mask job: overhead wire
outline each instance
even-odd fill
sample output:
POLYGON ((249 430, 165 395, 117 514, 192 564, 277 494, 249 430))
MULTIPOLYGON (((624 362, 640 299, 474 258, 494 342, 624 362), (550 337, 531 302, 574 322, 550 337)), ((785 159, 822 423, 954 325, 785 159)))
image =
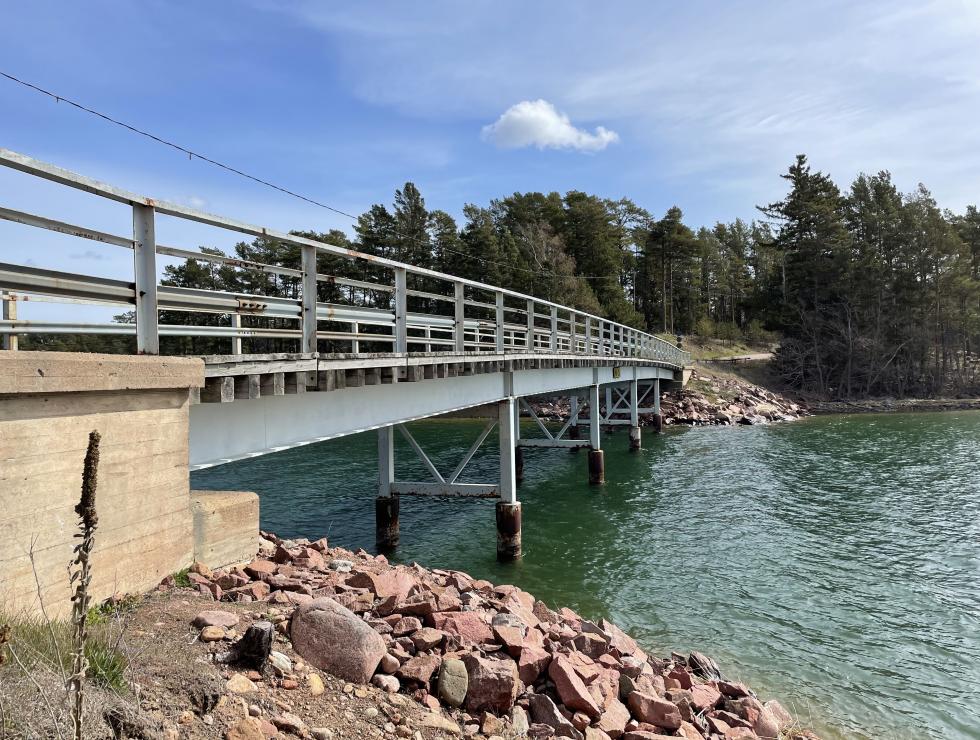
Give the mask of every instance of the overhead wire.
MULTIPOLYGON (((196 158, 221 169, 310 204, 358 222, 358 216, 259 177, 205 155, 85 105, 75 100, 53 92, 33 83, 0 70, 0 76, 59 102, 63 102, 77 109, 187 155, 190 160, 196 158)), ((510 263, 494 260, 440 245, 438 249, 488 264, 537 275, 549 275, 553 277, 569 277, 595 280, 620 279, 620 274, 594 275, 563 275, 550 271, 518 267, 510 263)), ((396 236, 413 241, 420 246, 425 246, 418 237, 394 231, 396 236)))

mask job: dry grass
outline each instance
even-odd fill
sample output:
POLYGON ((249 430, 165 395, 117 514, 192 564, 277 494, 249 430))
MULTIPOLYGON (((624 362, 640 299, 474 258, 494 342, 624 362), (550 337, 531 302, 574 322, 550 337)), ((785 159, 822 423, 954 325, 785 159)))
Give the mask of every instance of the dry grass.
MULTIPOLYGON (((23 615, 9 618, 0 617, 0 622, 9 627, 9 641, 6 647, 6 660, 0 661, 0 739, 41 738, 68 738, 73 734, 66 682, 73 664, 72 624, 66 621, 50 621, 39 615, 23 615)), ((102 607, 91 611, 92 626, 85 645, 87 702, 83 716, 84 737, 113 737, 102 717, 108 708, 133 701, 127 680, 131 660, 124 642, 128 625, 128 612, 114 607, 102 607)))

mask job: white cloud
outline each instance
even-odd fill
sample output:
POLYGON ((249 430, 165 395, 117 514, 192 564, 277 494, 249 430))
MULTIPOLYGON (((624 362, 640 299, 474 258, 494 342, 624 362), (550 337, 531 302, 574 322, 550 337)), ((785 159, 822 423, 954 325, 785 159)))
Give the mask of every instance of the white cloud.
POLYGON ((522 148, 534 146, 540 149, 572 149, 588 152, 600 151, 620 139, 617 133, 600 126, 592 133, 574 126, 567 115, 556 109, 554 105, 542 99, 532 101, 528 100, 515 104, 502 114, 495 123, 482 127, 483 139, 492 142, 501 148, 522 148))
POLYGON ((975 0, 821 0, 806 4, 781 2, 654 4, 632 1, 617 5, 617 12, 598 12, 581 3, 520 3, 515 0, 473 0, 464 11, 448 0, 420 5, 384 1, 350 6, 345 13, 311 0, 299 0, 284 7, 304 24, 325 33, 354 95, 366 102, 438 125, 491 120, 514 101, 557 100, 574 122, 609 120, 622 137, 613 177, 641 200, 654 168, 661 188, 698 193, 714 212, 718 194, 735 182, 754 183, 737 194, 747 216, 752 204, 777 198, 785 184, 777 177, 800 151, 845 186, 857 172, 890 169, 901 188, 910 189, 923 180, 944 205, 957 209, 976 199, 976 173, 980 167, 980 128, 972 124, 980 114, 980 4, 975 0))

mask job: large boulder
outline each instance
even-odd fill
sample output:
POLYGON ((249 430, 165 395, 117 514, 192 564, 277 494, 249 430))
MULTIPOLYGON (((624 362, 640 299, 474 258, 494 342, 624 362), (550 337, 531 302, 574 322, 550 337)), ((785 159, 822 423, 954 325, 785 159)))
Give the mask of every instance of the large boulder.
POLYGON ((473 611, 465 612, 440 612, 432 615, 434 627, 450 635, 458 636, 464 643, 475 644, 490 643, 494 637, 489 624, 481 613, 473 611))
POLYGON ((486 710, 501 713, 507 712, 514 704, 519 691, 519 679, 517 665, 512 659, 485 659, 476 654, 468 654, 462 658, 468 674, 468 689, 466 697, 466 708, 472 712, 486 710))
POLYGON ((581 711, 593 720, 599 717, 601 710, 581 679, 569 659, 562 655, 558 655, 551 662, 548 670, 549 676, 554 683, 558 694, 563 704, 571 711, 581 711))
POLYGON ((640 721, 662 728, 675 730, 680 728, 682 719, 678 706, 669 701, 663 700, 656 696, 637 691, 633 691, 628 698, 628 705, 634 716, 640 721))
POLYGON ((294 650, 308 662, 320 669, 346 680, 366 684, 375 672, 380 661, 387 651, 382 637, 352 612, 329 598, 320 598, 296 608, 291 620, 290 635, 294 650))
POLYGON ((559 710, 552 699, 544 694, 532 694, 528 697, 531 717, 535 724, 543 725, 551 728, 552 734, 558 737, 572 738, 574 740, 583 740, 583 735, 559 710))

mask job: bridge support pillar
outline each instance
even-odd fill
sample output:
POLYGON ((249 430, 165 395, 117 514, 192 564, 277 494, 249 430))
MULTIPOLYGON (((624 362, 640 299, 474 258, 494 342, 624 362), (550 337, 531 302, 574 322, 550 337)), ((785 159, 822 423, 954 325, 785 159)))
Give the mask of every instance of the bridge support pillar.
POLYGON ((595 485, 604 484, 604 451, 600 449, 590 449, 588 456, 589 483, 595 485))
MULTIPOLYGON (((569 416, 572 421, 567 434, 568 438, 572 440, 578 440, 579 438, 578 416, 579 412, 579 399, 577 395, 574 395, 569 398, 570 403, 569 416)), ((577 452, 577 448, 572 448, 570 452, 577 452)))
POLYGON ((399 542, 400 534, 400 500, 398 496, 377 496, 375 503, 376 527, 376 545, 380 551, 390 551, 396 548, 399 542))
POLYGON ((590 409, 590 449, 588 459, 589 484, 604 484, 604 454, 601 448, 600 438, 601 432, 600 428, 601 416, 599 409, 599 384, 591 385, 589 401, 590 409))
POLYGON ((392 494, 392 485, 395 477, 394 430, 392 426, 378 428, 378 461, 379 465, 378 494, 375 503, 376 531, 376 545, 380 551, 389 551, 398 546, 400 534, 400 523, 399 519, 400 503, 398 496, 392 494))
POLYGON ((641 449, 641 432, 639 424, 639 388, 636 376, 636 369, 634 366, 634 376, 630 386, 630 422, 629 445, 630 450, 633 451, 641 449))
POLYGON ((516 446, 517 442, 516 422, 519 417, 518 404, 512 396, 498 403, 498 418, 500 461, 500 477, 499 494, 500 500, 496 505, 497 553, 498 560, 504 561, 518 559, 521 555, 521 504, 517 501, 518 459, 523 473, 523 464, 522 451, 516 446))
POLYGON ((522 556, 521 509, 521 502, 510 503, 502 501, 496 503, 497 559, 504 562, 518 559, 522 556))

